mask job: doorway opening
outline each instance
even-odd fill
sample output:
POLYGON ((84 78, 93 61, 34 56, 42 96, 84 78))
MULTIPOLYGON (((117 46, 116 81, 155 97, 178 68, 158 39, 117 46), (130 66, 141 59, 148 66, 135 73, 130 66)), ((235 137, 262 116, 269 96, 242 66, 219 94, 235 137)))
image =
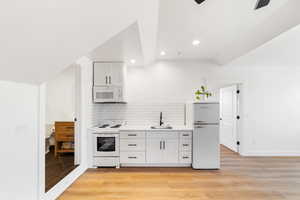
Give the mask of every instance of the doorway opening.
POLYGON ((79 91, 80 82, 78 74, 80 71, 79 66, 73 64, 53 79, 45 83, 45 192, 47 192, 63 179, 71 172, 78 167, 80 162, 78 145, 79 141, 78 135, 79 131, 79 127, 76 115, 78 114, 79 96, 80 96, 79 91))
POLYGON ((234 84, 236 85, 227 86, 220 89, 220 141, 221 145, 234 152, 239 153, 241 152, 242 139, 240 134, 241 130, 241 122, 242 118, 241 113, 241 102, 242 84, 234 84))

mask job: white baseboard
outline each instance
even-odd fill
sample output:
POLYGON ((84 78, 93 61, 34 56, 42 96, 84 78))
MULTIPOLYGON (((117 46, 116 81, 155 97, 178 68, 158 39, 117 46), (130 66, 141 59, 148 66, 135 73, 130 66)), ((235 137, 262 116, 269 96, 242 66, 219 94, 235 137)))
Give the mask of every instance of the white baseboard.
POLYGON ((58 198, 73 182, 87 170, 87 168, 86 166, 82 166, 80 165, 69 174, 57 184, 50 190, 45 194, 44 200, 54 200, 58 198))
POLYGON ((121 167, 191 167, 191 164, 177 164, 179 163, 171 164, 150 164, 146 163, 144 164, 121 164, 121 167))
POLYGON ((300 157, 300 151, 247 151, 240 154, 243 156, 249 156, 266 157, 300 157))

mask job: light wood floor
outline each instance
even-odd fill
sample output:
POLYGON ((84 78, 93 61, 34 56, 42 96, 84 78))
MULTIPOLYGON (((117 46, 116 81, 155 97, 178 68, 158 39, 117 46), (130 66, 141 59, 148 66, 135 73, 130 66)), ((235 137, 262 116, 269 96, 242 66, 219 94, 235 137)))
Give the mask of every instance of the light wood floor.
POLYGON ((222 147, 222 169, 218 171, 199 171, 188 168, 134 168, 108 169, 97 169, 89 170, 84 174, 68 189, 64 193, 58 200, 209 200, 300 200, 300 158, 281 158, 245 157, 241 157, 222 147))

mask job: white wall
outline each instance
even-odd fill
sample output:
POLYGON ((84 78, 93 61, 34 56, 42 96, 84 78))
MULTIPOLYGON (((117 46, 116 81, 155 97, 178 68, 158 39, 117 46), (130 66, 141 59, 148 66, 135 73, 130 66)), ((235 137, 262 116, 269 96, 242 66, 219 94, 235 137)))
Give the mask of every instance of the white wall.
POLYGON ((127 90, 128 102, 148 102, 171 103, 169 102, 178 103, 183 103, 194 100, 194 94, 197 89, 200 89, 201 85, 206 85, 210 86, 210 80, 213 75, 215 69, 220 67, 208 62, 186 61, 172 61, 174 62, 161 61, 149 66, 141 67, 128 67, 127 90))
POLYGON ((239 83, 243 84, 242 93, 243 102, 242 109, 243 111, 242 116, 244 121, 243 132, 243 136, 242 153, 246 155, 300 155, 300 123, 298 123, 300 116, 300 106, 298 105, 300 101, 300 62, 298 58, 298 52, 300 52, 300 25, 247 55, 240 58, 225 66, 217 66, 206 63, 196 62, 158 62, 152 66, 128 68, 128 102, 184 102, 192 100, 195 89, 200 87, 206 80, 209 89, 216 91, 223 86, 239 83))
POLYGON ((300 50, 300 26, 298 26, 247 55, 240 58, 218 70, 213 81, 217 85, 221 85, 238 82, 243 83, 243 92, 242 90, 244 125, 243 129, 244 141, 244 154, 249 155, 300 155, 300 125, 299 121, 300 115, 300 108, 299 104, 300 100, 300 62, 298 53, 300 50))
POLYGON ((0 119, 1 123, 0 130, 1 136, 0 155, 1 159, 0 172, 0 199, 14 200, 25 199, 36 200, 38 193, 38 153, 37 149, 38 145, 38 96, 39 94, 37 86, 0 81, 0 119))
POLYGON ((76 66, 71 66, 58 75, 56 78, 46 83, 46 124, 52 124, 56 121, 73 121, 75 113, 75 86, 76 70, 76 66))

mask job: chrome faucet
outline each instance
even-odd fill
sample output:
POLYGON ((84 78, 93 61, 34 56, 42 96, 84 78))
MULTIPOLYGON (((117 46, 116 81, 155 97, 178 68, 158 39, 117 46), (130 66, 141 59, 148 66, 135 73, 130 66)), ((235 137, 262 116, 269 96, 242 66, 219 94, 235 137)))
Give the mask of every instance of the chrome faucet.
POLYGON ((164 123, 162 119, 162 112, 160 112, 160 125, 161 127, 164 123))

